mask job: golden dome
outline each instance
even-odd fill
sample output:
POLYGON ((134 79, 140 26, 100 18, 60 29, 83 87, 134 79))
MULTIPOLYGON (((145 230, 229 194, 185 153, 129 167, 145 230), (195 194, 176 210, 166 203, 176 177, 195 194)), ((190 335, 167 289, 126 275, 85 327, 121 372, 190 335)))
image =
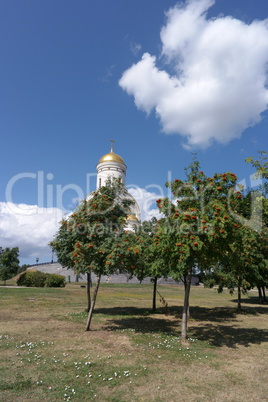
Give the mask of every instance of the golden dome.
POLYGON ((134 215, 132 214, 131 214, 127 216, 127 220, 130 221, 135 221, 139 222, 138 218, 134 215))
POLYGON ((110 153, 106 154, 100 158, 100 159, 98 163, 99 164, 103 162, 108 162, 112 161, 113 162, 117 162, 123 164, 125 164, 123 159, 118 155, 111 150, 110 153))

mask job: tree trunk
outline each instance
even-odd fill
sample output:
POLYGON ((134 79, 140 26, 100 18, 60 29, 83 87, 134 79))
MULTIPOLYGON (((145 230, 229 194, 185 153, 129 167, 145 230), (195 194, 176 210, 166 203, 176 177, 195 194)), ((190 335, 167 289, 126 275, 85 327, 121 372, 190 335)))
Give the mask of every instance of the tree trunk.
POLYGON ((183 277, 182 282, 183 280, 184 287, 185 292, 186 290, 187 278, 187 274, 184 274, 183 277))
POLYGON ((99 286, 101 278, 101 273, 99 273, 97 282, 95 288, 93 296, 92 301, 88 315, 87 323, 86 327, 86 331, 89 331, 90 329, 90 325, 94 308, 97 296, 99 286))
POLYGON ((240 312, 242 310, 241 305, 241 282, 239 278, 238 283, 238 302, 237 307, 240 312))
MULTIPOLYGON (((186 293, 187 283, 187 274, 185 274, 183 275, 184 279, 183 280, 185 293, 186 293)), ((190 311, 189 304, 188 302, 187 315, 187 320, 189 320, 190 316, 190 311)), ((192 277, 192 274, 191 275, 192 277)))
POLYGON ((90 272, 88 273, 87 274, 87 312, 91 311, 90 310, 91 304, 91 298, 90 289, 92 284, 91 281, 91 272, 90 272))
POLYGON ((192 267, 190 267, 187 272, 187 275, 185 279, 185 289, 184 304, 183 308, 182 321, 181 336, 182 342, 186 343, 187 339, 187 326, 189 315, 189 300, 191 284, 192 272, 192 267))
POLYGON ((266 303, 266 299, 265 286, 262 287, 263 297, 263 303, 266 303))
POLYGON ((154 313, 156 310, 156 301, 157 285, 157 277, 154 277, 153 282, 153 295, 152 310, 154 313))
POLYGON ((257 286, 259 297, 259 303, 262 304, 263 302, 262 288, 259 286, 257 286))

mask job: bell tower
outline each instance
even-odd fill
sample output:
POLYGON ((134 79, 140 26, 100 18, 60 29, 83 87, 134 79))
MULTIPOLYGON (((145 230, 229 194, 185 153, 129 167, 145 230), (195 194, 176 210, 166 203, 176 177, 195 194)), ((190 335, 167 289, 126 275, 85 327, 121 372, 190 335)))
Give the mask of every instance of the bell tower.
MULTIPOLYGON (((105 185, 108 179, 113 177, 121 180, 123 186, 125 186, 126 172, 127 167, 122 157, 115 153, 114 152, 114 141, 110 139, 111 145, 110 152, 101 157, 96 167, 97 171, 97 177, 96 190, 105 185)), ((126 190, 125 198, 132 201, 130 208, 130 212, 127 218, 126 230, 133 230, 134 226, 140 226, 141 215, 139 206, 135 198, 126 190)), ((94 192, 93 192, 88 195, 90 198, 94 192)))
POLYGON ((126 170, 127 168, 123 159, 118 155, 114 151, 114 140, 110 140, 111 142, 111 148, 109 153, 101 157, 96 167, 97 171, 97 178, 96 189, 106 184, 107 179, 110 177, 114 177, 120 179, 123 185, 125 185, 126 170))

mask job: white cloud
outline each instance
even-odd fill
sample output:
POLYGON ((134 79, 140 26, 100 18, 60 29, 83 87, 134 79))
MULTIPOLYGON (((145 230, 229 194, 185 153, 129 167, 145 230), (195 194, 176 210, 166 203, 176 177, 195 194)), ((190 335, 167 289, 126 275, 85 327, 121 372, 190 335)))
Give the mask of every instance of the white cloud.
POLYGON ((133 95, 137 108, 149 113, 154 110, 161 123, 164 132, 168 134, 178 133, 185 138, 188 146, 208 147, 214 140, 225 144, 235 138, 239 138, 241 134, 246 128, 254 125, 261 120, 261 113, 267 110, 268 99, 267 80, 268 50, 268 20, 255 20, 250 25, 229 16, 210 19, 206 17, 206 11, 216 2, 212 0, 191 0, 182 5, 177 5, 169 10, 166 15, 166 24, 162 27, 160 35, 162 43, 161 59, 165 61, 166 70, 161 70, 157 65, 157 58, 149 53, 144 53, 140 61, 124 72, 118 84, 130 95, 133 95))
MULTIPOLYGON (((41 208, 35 205, 17 204, 10 202, 0 202, 0 247, 19 247, 19 255, 21 263, 30 263, 34 264, 38 257, 40 262, 50 262, 52 255, 52 251, 48 245, 56 233, 60 222, 64 215, 64 211, 58 208, 41 208)), ((135 197, 140 207, 141 215, 141 220, 148 220, 153 217, 160 218, 161 216, 156 205, 156 199, 164 196, 160 187, 158 194, 148 191, 148 190, 136 187, 137 188, 128 188, 129 193, 135 197)))
POLYGON ((4 248, 7 247, 19 247, 20 253, 20 259, 35 263, 35 258, 38 257, 43 263, 45 258, 49 258, 46 256, 51 256, 51 250, 48 245, 48 244, 52 239, 58 228, 58 222, 63 218, 63 211, 57 208, 41 208, 35 205, 17 204, 9 202, 0 202, 0 246, 4 248))

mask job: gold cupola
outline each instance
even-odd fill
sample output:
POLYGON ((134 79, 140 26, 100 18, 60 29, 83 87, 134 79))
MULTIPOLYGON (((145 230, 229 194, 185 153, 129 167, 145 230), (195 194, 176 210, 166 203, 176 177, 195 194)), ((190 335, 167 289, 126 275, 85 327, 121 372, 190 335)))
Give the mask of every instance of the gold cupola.
POLYGON ((139 222, 138 218, 134 215, 133 214, 129 214, 127 217, 127 221, 134 221, 139 222))
POLYGON ((99 164, 105 162, 115 162, 120 163, 125 165, 125 163, 122 157, 121 158, 118 154, 114 153, 114 150, 113 145, 114 141, 112 139, 111 142, 111 149, 109 153, 101 157, 98 163, 99 164))

